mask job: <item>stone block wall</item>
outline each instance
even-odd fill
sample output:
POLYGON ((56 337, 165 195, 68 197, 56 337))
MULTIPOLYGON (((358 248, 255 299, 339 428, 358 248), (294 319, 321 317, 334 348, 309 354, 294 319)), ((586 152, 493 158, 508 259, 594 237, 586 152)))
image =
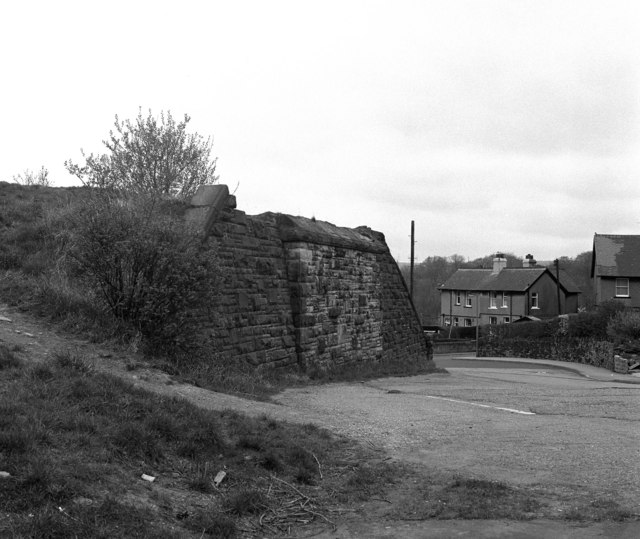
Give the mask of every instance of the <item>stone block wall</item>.
POLYGON ((215 312, 213 327, 208 331, 211 344, 223 360, 239 359, 247 361, 259 368, 280 368, 305 372, 326 371, 357 362, 397 361, 402 362, 431 361, 432 354, 401 274, 385 243, 383 235, 366 227, 347 229, 311 219, 271 213, 249 216, 235 209, 235 199, 229 196, 225 186, 207 186, 208 193, 199 192, 194 201, 215 201, 208 212, 206 205, 195 205, 186 218, 200 223, 218 250, 223 274, 223 281, 215 312))
POLYGON ((279 237, 274 214, 266 214, 255 218, 246 216, 243 212, 228 210, 223 212, 221 218, 210 227, 209 234, 216 245, 222 271, 222 280, 218 302, 214 307, 215 325, 209 332, 212 346, 223 359, 242 359, 257 367, 266 366, 292 368, 297 366, 293 320, 283 245, 279 237))
POLYGON ((299 364, 306 371, 313 369, 325 371, 349 362, 378 361, 383 357, 382 321, 382 292, 378 276, 378 266, 375 254, 352 249, 301 242, 285 244, 299 364))

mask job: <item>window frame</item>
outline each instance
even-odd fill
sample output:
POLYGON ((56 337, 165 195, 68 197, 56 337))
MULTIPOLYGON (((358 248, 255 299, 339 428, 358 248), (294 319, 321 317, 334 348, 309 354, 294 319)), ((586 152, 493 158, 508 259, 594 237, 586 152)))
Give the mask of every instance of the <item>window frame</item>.
POLYGON ((489 319, 489 324, 492 325, 498 325, 498 317, 496 316, 490 316, 489 319))
POLYGON ((503 319, 503 324, 510 324, 511 322, 510 318, 512 317, 508 316, 505 316, 503 319))
POLYGON ((466 293, 465 291, 465 307, 468 308, 472 307, 472 301, 473 295, 471 292, 467 291, 466 293))
POLYGON ((530 298, 531 304, 531 309, 540 309, 540 297, 538 292, 531 292, 530 298))
POLYGON ((497 309, 497 292, 493 291, 488 292, 490 296, 489 307, 491 309, 497 309))
POLYGON ((472 320, 471 318, 465 318, 464 321, 464 327, 473 327, 472 320))
POLYGON ((454 317, 453 320, 453 326, 455 327, 459 327, 459 317, 454 317))
POLYGON ((462 296, 461 291, 457 290, 455 292, 454 290, 455 300, 455 305, 459 306, 460 304, 461 306, 461 298, 462 296))
POLYGON ((630 298, 630 283, 629 278, 615 278, 615 298, 630 298), (626 290, 626 294, 619 293, 620 288, 626 290), (622 282, 626 282, 625 285, 618 284, 622 282))
POLYGON ((509 295, 505 292, 503 290, 502 295, 502 308, 507 308, 509 307, 508 302, 509 295))

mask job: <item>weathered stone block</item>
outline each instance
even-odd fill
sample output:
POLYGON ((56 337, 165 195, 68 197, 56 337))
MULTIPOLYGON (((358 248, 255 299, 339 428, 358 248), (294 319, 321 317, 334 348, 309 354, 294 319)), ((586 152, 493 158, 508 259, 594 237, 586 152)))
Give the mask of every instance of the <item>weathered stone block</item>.
POLYGON ((229 194, 229 191, 226 185, 218 184, 220 185, 201 185, 196 192, 191 201, 191 205, 195 207, 200 206, 206 206, 223 207, 229 194))

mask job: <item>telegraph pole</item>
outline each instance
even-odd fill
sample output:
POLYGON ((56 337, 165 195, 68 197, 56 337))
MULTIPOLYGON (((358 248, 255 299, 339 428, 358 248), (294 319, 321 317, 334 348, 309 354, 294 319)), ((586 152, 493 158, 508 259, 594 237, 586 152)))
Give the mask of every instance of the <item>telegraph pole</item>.
POLYGON ((559 259, 555 259, 554 264, 555 264, 556 274, 556 279, 557 297, 558 315, 562 315, 561 304, 560 284, 559 275, 559 259))
POLYGON ((415 225, 413 219, 411 222, 411 244, 410 267, 410 296, 413 303, 414 278, 414 255, 415 233, 415 225))

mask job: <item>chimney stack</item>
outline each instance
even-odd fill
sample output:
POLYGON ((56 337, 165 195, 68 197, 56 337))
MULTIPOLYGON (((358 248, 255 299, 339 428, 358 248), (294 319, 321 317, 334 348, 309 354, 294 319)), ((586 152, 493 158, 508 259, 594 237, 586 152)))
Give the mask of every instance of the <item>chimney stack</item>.
POLYGON ((492 273, 498 273, 507 267, 507 260, 503 253, 496 253, 496 254, 493 260, 493 268, 492 273))
POLYGON ((531 268, 536 267, 537 262, 531 254, 527 254, 524 260, 523 261, 523 267, 526 268, 531 268))

